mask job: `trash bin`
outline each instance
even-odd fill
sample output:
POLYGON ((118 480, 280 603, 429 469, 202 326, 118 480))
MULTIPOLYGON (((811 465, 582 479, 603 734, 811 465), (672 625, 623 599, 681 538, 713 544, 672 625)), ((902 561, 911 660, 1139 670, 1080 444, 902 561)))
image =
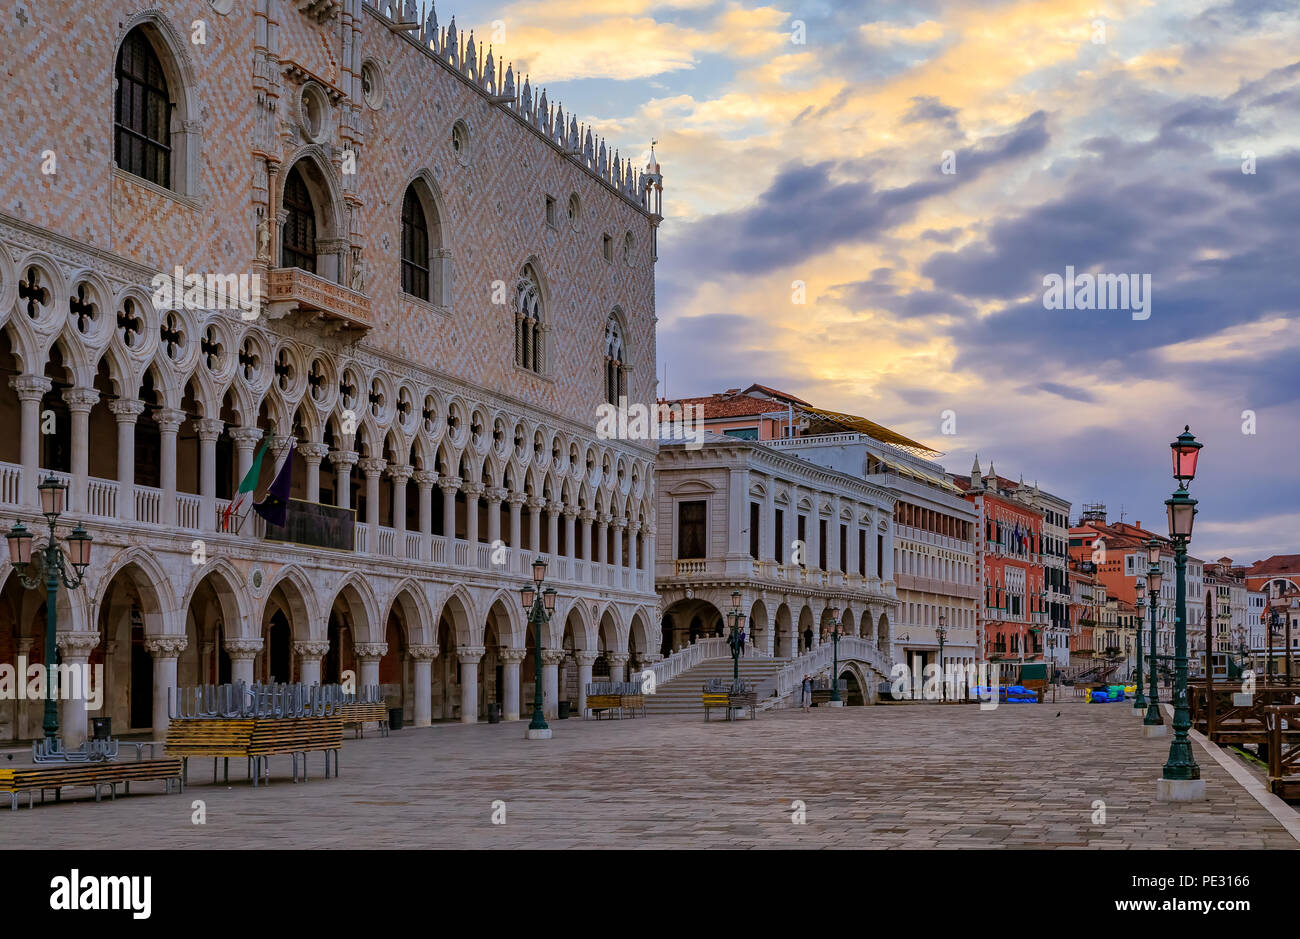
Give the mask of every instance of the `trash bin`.
POLYGON ((389 708, 389 727, 390 731, 395 730, 401 730, 403 726, 403 708, 389 708))
POLYGON ((92 718, 92 737, 96 740, 106 740, 111 739, 111 717, 104 717, 102 718, 92 718))
POLYGON ((495 702, 491 702, 488 706, 487 715, 489 724, 493 724, 500 723, 502 719, 502 704, 495 702))
POLYGON ((558 701, 558 719, 566 719, 569 717, 570 709, 570 702, 566 700, 558 701))

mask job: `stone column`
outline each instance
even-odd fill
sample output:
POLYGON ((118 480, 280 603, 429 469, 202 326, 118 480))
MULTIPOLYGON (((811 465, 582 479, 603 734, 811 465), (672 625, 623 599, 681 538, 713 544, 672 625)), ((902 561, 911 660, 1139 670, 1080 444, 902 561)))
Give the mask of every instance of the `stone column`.
POLYGON ((628 525, 628 518, 620 516, 613 519, 612 523, 614 530, 614 539, 612 555, 612 560, 615 570, 615 586, 621 588, 624 584, 623 547, 623 533, 628 525))
POLYGON ((380 660, 388 651, 388 645, 385 641, 377 643, 354 643, 353 647, 354 653, 360 666, 358 678, 358 691, 380 684, 379 673, 380 660))
POLYGON ((518 720, 523 709, 521 698, 521 664, 527 654, 524 649, 507 648, 499 650, 498 654, 503 664, 503 719, 508 720, 518 720))
POLYGON ((259 428, 254 426, 250 427, 242 426, 229 430, 229 436, 235 445, 237 461, 236 480, 236 489, 243 480, 251 468, 255 454, 256 448, 263 435, 263 431, 259 428))
POLYGON ((79 696, 75 698, 69 696, 73 689, 59 689, 59 718, 62 743, 66 750, 80 746, 87 738, 89 700, 93 692, 101 697, 100 717, 106 713, 108 688, 101 677, 96 683, 87 666, 92 649, 99 643, 100 637, 98 633, 68 632, 56 634, 56 642, 60 655, 59 661, 61 666, 71 666, 77 674, 79 696))
POLYGON ((293 642, 292 649, 299 658, 299 681, 309 687, 320 684, 321 676, 321 658, 329 652, 330 645, 328 640, 298 640, 293 642))
MULTIPOLYGON (((609 544, 608 531, 612 516, 607 513, 600 513, 597 518, 596 536, 596 554, 601 564, 609 564, 608 551, 609 544)), ((593 582, 605 582, 603 575, 593 582)))
POLYGON ((498 487, 489 487, 484 492, 484 496, 487 503, 487 540, 489 544, 494 544, 501 540, 500 507, 506 495, 506 491, 498 487))
MULTIPOLYGON (((92 388, 67 388, 61 394, 68 407, 71 415, 70 459, 72 482, 68 509, 80 513, 88 512, 88 459, 89 453, 88 438, 89 415, 100 394, 92 388)), ((167 451, 167 441, 164 435, 162 451, 165 462, 167 451)), ((175 429, 173 426, 171 439, 174 446, 175 429)), ((173 453, 173 479, 174 475, 174 457, 173 453)))
POLYGON ((298 451, 304 461, 306 469, 305 476, 305 498, 307 502, 320 503, 320 467, 323 460, 329 453, 329 446, 321 442, 310 441, 298 445, 298 451))
POLYGON ((611 681, 620 682, 625 682, 627 678, 626 666, 631 656, 627 653, 621 652, 607 652, 606 657, 610 664, 610 669, 611 681))
POLYGON ((827 524, 827 543, 826 547, 827 563, 827 571, 840 571, 839 542, 840 508, 840 499, 839 495, 833 495, 831 502, 831 514, 827 524))
POLYGON ((554 719, 558 714, 558 666, 566 656, 562 650, 544 650, 542 652, 543 716, 548 719, 554 719))
POLYGON ((629 523, 627 536, 628 542, 629 569, 632 573, 632 582, 631 586, 634 590, 637 586, 637 578, 639 570, 638 534, 643 524, 639 521, 629 523))
POLYGON ((407 504, 407 484, 414 472, 414 467, 409 464, 394 464, 388 467, 388 473, 392 481, 393 489, 393 527, 395 531, 395 556, 406 557, 405 544, 407 504))
POLYGON ((518 554, 524 549, 521 543, 521 509, 526 497, 522 492, 514 491, 508 495, 510 519, 510 544, 512 551, 518 554))
POLYGON ((577 508, 567 504, 562 510, 564 521, 565 544, 567 549, 566 555, 572 563, 576 562, 577 554, 577 547, 575 538, 576 530, 576 519, 578 512, 577 508))
POLYGON ((587 695, 587 687, 592 681, 592 667, 598 655, 594 652, 580 651, 575 654, 578 666, 578 685, 579 691, 578 716, 585 716, 587 695))
POLYGON ((178 521, 177 504, 177 437, 180 426, 188 417, 183 410, 164 408, 154 411, 154 417, 160 431, 160 481, 162 492, 159 521, 162 526, 175 527, 178 521))
POLYGON ((559 557, 559 517, 563 507, 561 502, 552 498, 547 504, 546 510, 547 516, 547 526, 546 553, 552 560, 559 557))
POLYGON ((333 450, 328 455, 335 470, 336 478, 336 497, 337 507, 344 509, 351 509, 351 475, 352 467, 359 461, 359 454, 354 450, 333 450))
POLYGON ((582 539, 583 555, 587 568, 587 579, 589 583, 594 582, 594 573, 595 569, 592 551, 592 529, 595 513, 588 509, 583 509, 579 514, 582 524, 582 539))
POLYGON ((169 695, 174 700, 177 689, 177 661, 179 654, 189 645, 185 636, 155 636, 144 639, 144 647, 153 657, 153 714, 152 731, 156 737, 165 733, 169 725, 169 695))
POLYGON ((775 514, 774 491, 775 487, 770 477, 764 481, 765 497, 760 523, 761 527, 759 540, 760 544, 760 559, 764 561, 774 561, 776 548, 775 541, 775 514))
POLYGON ((447 540, 448 564, 454 564, 454 544, 456 535, 455 510, 456 506, 455 496, 462 482, 461 478, 457 476, 444 476, 438 480, 438 486, 442 489, 443 499, 444 536, 447 540))
POLYGON ((379 479, 387 464, 383 458, 366 458, 358 461, 358 467, 364 472, 366 479, 366 493, 367 505, 365 522, 369 530, 368 553, 375 554, 379 552, 379 479))
POLYGON ((22 465, 22 503, 32 506, 39 506, 39 495, 37 489, 39 482, 40 407, 43 396, 52 389, 52 380, 40 375, 26 374, 11 377, 9 381, 20 401, 21 418, 20 443, 20 458, 22 465))
POLYGON ((134 450, 135 423, 145 408, 144 402, 136 399, 120 398, 110 403, 109 407, 116 417, 118 428, 118 452, 117 457, 118 493, 117 513, 119 519, 131 521, 135 520, 134 477, 135 473, 134 450))
POLYGON ((264 641, 260 638, 228 637, 224 642, 225 649, 231 661, 231 676, 232 684, 242 682, 246 685, 251 685, 254 681, 254 662, 256 657, 263 649, 264 641))
POLYGON ((274 474, 277 475, 284 465, 289 453, 293 448, 297 439, 291 435, 272 435, 268 447, 274 459, 274 474))
POLYGON ((461 723, 477 723, 478 717, 477 709, 478 699, 478 665, 485 651, 484 647, 461 646, 456 650, 461 666, 461 723))
POLYGON ((530 550, 533 557, 542 553, 541 542, 541 523, 542 511, 545 505, 545 500, 536 497, 527 502, 530 513, 530 550))
POLYGON ((213 418, 204 418, 194 421, 200 442, 200 527, 202 531, 212 532, 217 530, 216 495, 216 443, 225 426, 223 421, 213 418))
POLYGON ((465 495, 466 513, 466 540, 469 545, 469 564, 472 568, 477 565, 477 549, 479 529, 479 514, 478 509, 479 499, 484 491, 483 483, 467 482, 461 486, 465 495))
POLYGON ((438 654, 438 645, 414 645, 407 648, 407 652, 413 663, 414 706, 413 721, 416 727, 431 726, 431 662, 438 654))
POLYGON ((418 470, 413 474, 419 488, 419 520, 421 540, 421 560, 431 560, 431 530, 432 513, 431 491, 437 480, 436 472, 429 470, 418 470))

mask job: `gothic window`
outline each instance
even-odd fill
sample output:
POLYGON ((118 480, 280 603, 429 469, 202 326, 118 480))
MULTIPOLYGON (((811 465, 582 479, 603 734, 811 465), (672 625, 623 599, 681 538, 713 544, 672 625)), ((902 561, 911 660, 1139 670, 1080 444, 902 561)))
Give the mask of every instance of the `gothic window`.
POLYGON ((517 365, 538 373, 542 373, 544 365, 543 332, 543 306, 539 282, 536 273, 531 265, 526 265, 519 280, 516 295, 515 361, 517 365))
POLYGON ((401 259, 402 291, 425 301, 430 300, 429 235, 425 212, 415 188, 412 184, 407 188, 403 203, 401 221, 401 259))
POLYGON ((297 267, 312 273, 316 273, 316 224, 315 209, 310 192, 298 166, 294 165, 286 178, 284 186, 283 204, 287 214, 283 229, 281 266, 287 268, 297 267))
POLYGON ((621 397, 627 397, 625 348, 621 331, 617 318, 612 313, 607 322, 604 345, 605 371, 605 398, 608 403, 617 405, 621 397))
POLYGON ((117 84, 114 121, 114 154, 117 167, 165 188, 171 188, 171 142, 170 125, 172 105, 166 78, 159 58, 143 29, 138 27, 128 34, 119 51, 116 69, 117 84))

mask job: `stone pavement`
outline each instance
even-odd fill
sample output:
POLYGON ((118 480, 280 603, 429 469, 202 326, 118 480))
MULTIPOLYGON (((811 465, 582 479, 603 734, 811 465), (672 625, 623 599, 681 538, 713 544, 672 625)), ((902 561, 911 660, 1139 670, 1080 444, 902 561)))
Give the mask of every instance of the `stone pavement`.
POLYGON ((629 721, 553 721, 553 741, 524 741, 525 723, 435 726, 345 742, 339 779, 319 779, 322 757, 311 756, 313 780, 295 785, 288 780, 288 758, 273 759, 271 786, 254 790, 243 779, 243 762, 232 761, 232 785, 211 785, 210 762, 194 758, 185 796, 163 795, 156 784, 100 805, 74 791, 75 801, 0 812, 0 843, 7 847, 104 848, 566 848, 823 847, 846 848, 1296 848, 1297 842, 1210 757, 1196 747, 1209 798, 1205 803, 1174 805, 1155 802, 1155 785, 1169 740, 1141 738, 1139 721, 1120 706, 1073 703, 1006 706, 985 713, 972 706, 903 705, 765 713, 752 722, 659 717, 629 721), (194 799, 206 802, 207 824, 191 823, 194 799), (505 802, 506 825, 491 824, 495 799, 505 802), (795 800, 802 801, 807 823, 792 824, 795 800), (1106 822, 1093 824, 1095 800, 1105 802, 1106 822))

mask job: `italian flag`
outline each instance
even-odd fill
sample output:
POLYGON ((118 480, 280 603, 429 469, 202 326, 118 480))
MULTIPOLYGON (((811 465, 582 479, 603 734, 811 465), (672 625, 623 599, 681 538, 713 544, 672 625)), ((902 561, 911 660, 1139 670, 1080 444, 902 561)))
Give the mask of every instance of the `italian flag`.
POLYGON ((242 515, 250 503, 260 475, 263 458, 271 438, 267 435, 262 441, 255 455, 249 470, 240 484, 236 496, 222 513, 221 530, 229 532, 231 519, 242 515))

